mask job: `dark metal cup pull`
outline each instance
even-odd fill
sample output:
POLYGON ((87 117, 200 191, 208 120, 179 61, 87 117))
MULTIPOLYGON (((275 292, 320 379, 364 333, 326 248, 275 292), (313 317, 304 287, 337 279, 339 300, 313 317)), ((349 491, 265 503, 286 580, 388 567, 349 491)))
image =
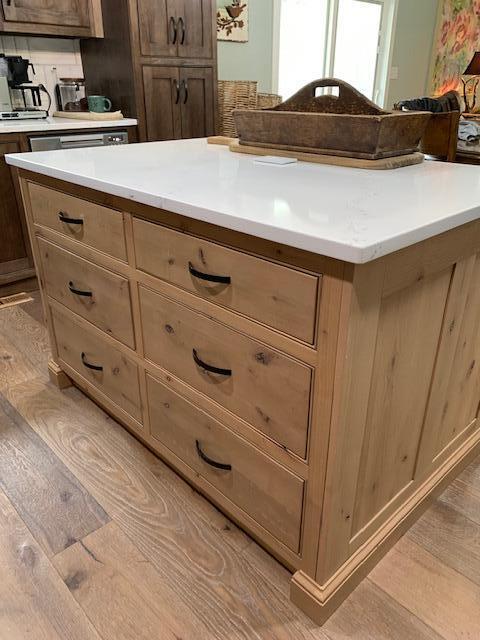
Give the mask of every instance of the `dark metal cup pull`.
POLYGON ((215 468, 227 471, 231 471, 233 467, 229 464, 226 464, 218 462, 208 457, 201 449, 200 442, 196 439, 196 449, 198 454, 201 459, 209 465, 215 468))
POLYGON ((81 355, 82 362, 85 367, 92 370, 97 371, 103 371, 103 366, 95 365, 91 364, 86 360, 86 356, 84 352, 82 352, 81 355))
POLYGON ((224 284, 231 284, 231 276, 222 276, 204 273, 199 271, 194 268, 191 262, 189 262, 188 266, 190 274, 196 278, 199 279, 210 282, 224 284))
POLYGON ((80 296, 87 297, 91 297, 93 296, 93 292, 89 291, 79 290, 75 288, 73 283, 71 280, 68 285, 70 291, 74 294, 80 296))
POLYGON ((216 374, 227 376, 232 376, 232 370, 230 369, 219 368, 208 364, 202 361, 198 356, 196 349, 193 349, 192 352, 195 363, 200 367, 206 371, 216 374))
POLYGON ((75 225, 82 225, 84 224, 84 220, 79 218, 71 218, 67 216, 64 212, 60 211, 58 215, 60 221, 64 223, 75 225))

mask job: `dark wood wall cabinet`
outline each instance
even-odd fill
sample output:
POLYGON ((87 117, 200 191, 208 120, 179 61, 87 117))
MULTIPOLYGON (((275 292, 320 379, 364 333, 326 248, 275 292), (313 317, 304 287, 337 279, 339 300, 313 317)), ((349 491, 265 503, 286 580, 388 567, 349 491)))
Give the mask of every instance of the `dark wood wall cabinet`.
POLYGON ((7 33, 17 33, 38 35, 80 37, 94 37, 99 38, 103 37, 103 29, 101 5, 101 0, 41 0, 0 0, 0 32, 7 33))
POLYGON ((101 40, 86 40, 81 43, 82 60, 88 93, 108 95, 114 103, 114 108, 121 109, 125 116, 138 118, 140 139, 146 141, 201 137, 214 134, 216 130, 216 95, 217 75, 215 18, 216 14, 216 0, 102 0, 105 37, 101 40))

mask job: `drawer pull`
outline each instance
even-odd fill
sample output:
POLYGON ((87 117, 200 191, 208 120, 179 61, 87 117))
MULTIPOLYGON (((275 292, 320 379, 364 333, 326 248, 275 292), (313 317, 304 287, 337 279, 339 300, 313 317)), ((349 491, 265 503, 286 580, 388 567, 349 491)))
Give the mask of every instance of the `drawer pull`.
POLYGON ((75 225, 82 225, 84 224, 84 220, 79 218, 71 218, 67 216, 64 212, 60 211, 58 215, 60 221, 64 223, 75 225))
POLYGON ((89 291, 85 291, 76 289, 72 281, 70 281, 68 285, 70 291, 74 294, 80 296, 87 297, 91 297, 93 296, 93 292, 89 291))
POLYGON ((196 270, 193 266, 191 262, 189 262, 188 266, 190 274, 196 278, 214 283, 229 284, 231 283, 231 278, 228 276, 221 276, 203 273, 196 270))
POLYGON ((83 352, 82 351, 81 356, 82 362, 85 367, 92 370, 97 371, 103 371, 103 366, 95 365, 89 363, 86 359, 85 353, 83 352))
POLYGON ((170 24, 171 32, 173 32, 173 36, 171 40, 172 44, 176 44, 177 40, 178 33, 176 20, 172 15, 170 18, 170 24))
POLYGON ((197 453, 201 459, 209 465, 215 468, 227 471, 231 471, 233 467, 229 464, 226 464, 215 461, 208 457, 201 449, 200 442, 196 439, 196 447, 197 453))
POLYGON ((208 364, 202 361, 198 356, 197 352, 194 348, 192 351, 194 362, 201 368, 208 372, 225 376, 232 376, 232 370, 230 369, 219 368, 208 364))

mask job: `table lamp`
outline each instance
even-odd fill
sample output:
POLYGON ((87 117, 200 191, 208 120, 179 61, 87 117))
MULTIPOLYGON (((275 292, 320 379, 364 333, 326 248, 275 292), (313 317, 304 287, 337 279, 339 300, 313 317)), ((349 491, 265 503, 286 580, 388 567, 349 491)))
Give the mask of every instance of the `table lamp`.
POLYGON ((466 80, 462 76, 462 81, 464 90, 465 109, 467 113, 472 113, 476 105, 476 92, 480 81, 479 77, 480 75, 480 51, 476 51, 468 66, 464 72, 463 76, 472 76, 466 80), (467 86, 471 83, 473 83, 472 92, 473 90, 473 95, 472 104, 469 103, 467 92, 467 86))

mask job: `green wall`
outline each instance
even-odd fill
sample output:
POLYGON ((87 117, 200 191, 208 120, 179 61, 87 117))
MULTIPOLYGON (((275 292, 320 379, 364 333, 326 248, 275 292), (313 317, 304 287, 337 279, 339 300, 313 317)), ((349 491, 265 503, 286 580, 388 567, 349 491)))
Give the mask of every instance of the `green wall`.
MULTIPOLYGON (((218 41, 218 76, 220 80, 258 80, 260 92, 271 92, 272 76, 273 0, 249 0, 249 41, 245 43, 218 41)), ((230 4, 228 0, 217 0, 217 6, 223 6, 230 4)))
MULTIPOLYGON (((391 79, 387 90, 386 105, 391 106, 399 100, 411 97, 419 97, 427 94, 430 82, 430 64, 435 32, 439 0, 398 0, 397 18, 392 56, 392 66, 398 69, 398 79, 391 79)), ((273 0, 249 0, 249 43, 218 42, 218 57, 219 79, 232 80, 258 80, 260 91, 270 92, 272 83, 273 10, 273 0)), ((229 0, 217 0, 218 7, 227 5, 229 0)))
POLYGON ((390 108, 397 101, 408 98, 421 97, 428 94, 430 79, 430 66, 436 26, 439 0, 398 0, 397 18, 392 59, 392 67, 398 68, 398 79, 391 79, 385 104, 390 108))

